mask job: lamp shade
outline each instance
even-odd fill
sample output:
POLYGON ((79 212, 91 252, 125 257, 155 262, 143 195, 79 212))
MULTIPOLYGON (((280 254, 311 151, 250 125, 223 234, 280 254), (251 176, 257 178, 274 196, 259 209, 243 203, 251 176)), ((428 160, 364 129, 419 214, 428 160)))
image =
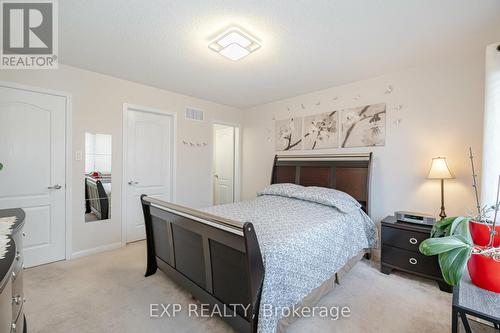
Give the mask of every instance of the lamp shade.
POLYGON ((432 179, 449 179, 454 178, 449 169, 445 157, 437 157, 432 159, 432 163, 427 178, 432 179))

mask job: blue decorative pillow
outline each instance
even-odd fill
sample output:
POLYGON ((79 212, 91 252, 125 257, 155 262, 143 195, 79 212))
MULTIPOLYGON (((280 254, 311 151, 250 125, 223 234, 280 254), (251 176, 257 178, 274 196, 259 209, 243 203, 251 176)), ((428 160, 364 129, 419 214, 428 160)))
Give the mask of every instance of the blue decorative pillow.
POLYGON ((314 202, 329 206, 335 207, 342 212, 347 213, 360 209, 361 205, 358 201, 348 194, 339 190, 321 187, 306 187, 302 199, 305 200, 314 202))
POLYGON ((299 185, 287 183, 280 184, 274 184, 267 187, 264 190, 257 193, 258 196, 267 195, 272 195, 298 199, 325 205, 328 206, 333 207, 344 213, 348 213, 357 210, 361 207, 360 203, 348 194, 344 192, 332 189, 321 187, 306 187, 299 185))
POLYGON ((287 197, 292 198, 299 198, 301 194, 305 189, 306 187, 290 183, 281 183, 279 184, 273 184, 267 187, 263 190, 257 193, 258 196, 267 195, 271 195, 287 197))

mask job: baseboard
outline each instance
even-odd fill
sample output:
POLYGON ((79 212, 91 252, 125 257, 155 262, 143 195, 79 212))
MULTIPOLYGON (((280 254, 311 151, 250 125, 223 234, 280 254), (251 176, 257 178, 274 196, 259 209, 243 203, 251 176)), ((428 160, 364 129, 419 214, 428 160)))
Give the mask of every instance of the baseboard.
POLYGON ((118 249, 122 247, 123 246, 121 242, 115 242, 117 243, 113 243, 100 246, 93 248, 75 252, 72 254, 71 259, 74 259, 82 257, 99 253, 112 250, 118 249))

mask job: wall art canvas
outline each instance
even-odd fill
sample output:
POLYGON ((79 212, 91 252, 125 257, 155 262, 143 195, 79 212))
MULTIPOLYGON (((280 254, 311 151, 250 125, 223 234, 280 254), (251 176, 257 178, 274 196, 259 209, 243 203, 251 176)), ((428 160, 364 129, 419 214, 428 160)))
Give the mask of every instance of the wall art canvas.
POLYGON ((386 103, 379 103, 355 108, 345 109, 341 111, 341 139, 340 143, 342 148, 354 147, 385 146, 386 126, 386 103))
POLYGON ((338 121, 338 111, 330 111, 332 112, 323 113, 304 117, 304 136, 303 141, 304 149, 309 149, 313 150, 317 149, 338 148, 338 134, 339 130, 338 121))
POLYGON ((275 147, 277 151, 297 150, 302 148, 302 117, 295 117, 283 120, 276 120, 275 127, 275 147))

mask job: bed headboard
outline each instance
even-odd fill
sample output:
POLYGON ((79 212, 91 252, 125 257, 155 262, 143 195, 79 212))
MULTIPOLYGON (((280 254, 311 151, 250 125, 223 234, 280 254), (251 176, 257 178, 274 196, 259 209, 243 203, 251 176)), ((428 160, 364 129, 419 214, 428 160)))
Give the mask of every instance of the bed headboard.
POLYGON ((312 155, 276 155, 274 161, 271 179, 271 184, 284 183, 292 183, 307 186, 316 186, 336 189, 347 193, 360 202, 364 211, 369 215, 369 203, 370 173, 372 153, 354 153, 334 154, 312 155))

